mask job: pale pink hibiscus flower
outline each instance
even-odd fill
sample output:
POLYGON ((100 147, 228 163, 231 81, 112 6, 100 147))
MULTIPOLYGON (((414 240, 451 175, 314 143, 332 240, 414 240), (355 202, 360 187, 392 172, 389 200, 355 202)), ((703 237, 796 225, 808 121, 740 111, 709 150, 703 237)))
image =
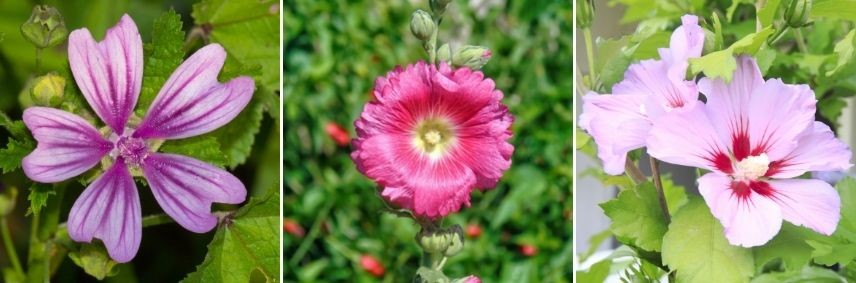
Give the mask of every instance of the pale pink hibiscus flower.
POLYGON ((135 23, 125 14, 116 26, 108 30, 103 41, 97 43, 87 29, 74 30, 69 37, 69 63, 76 82, 85 98, 97 115, 107 126, 100 131, 77 115, 53 108, 33 107, 25 110, 22 118, 38 143, 37 148, 23 160, 22 169, 31 180, 44 183, 60 182, 77 176, 103 162, 107 168, 76 200, 70 212, 67 226, 70 238, 79 242, 91 242, 94 237, 103 241, 111 258, 121 263, 132 259, 138 250, 142 234, 140 202, 132 172, 139 172, 146 180, 160 206, 179 224, 190 231, 201 233, 209 231, 217 225, 217 218, 209 212, 212 202, 237 204, 245 200, 246 190, 242 182, 226 171, 198 160, 175 154, 157 153, 150 147, 158 141, 191 137, 212 131, 229 122, 248 104, 254 90, 254 81, 248 77, 240 77, 223 84, 216 81, 227 54, 218 44, 211 44, 199 50, 185 61, 166 82, 140 123, 129 122, 139 95, 143 72, 143 51, 141 39, 135 23))
POLYGON ((470 204, 470 194, 473 188, 493 188, 510 164, 514 147, 506 141, 511 137, 510 129, 513 119, 506 106, 501 103, 503 92, 496 90, 493 80, 484 78, 483 73, 466 68, 452 69, 443 62, 439 68, 421 61, 405 68, 398 67, 387 75, 376 80, 374 91, 375 100, 366 104, 360 117, 355 123, 358 137, 353 140, 354 150, 351 155, 359 171, 375 181, 382 187, 382 196, 389 201, 422 217, 437 218, 459 210, 461 206, 470 204))
POLYGON ((630 66, 626 72, 623 80, 614 86, 612 95, 601 95, 591 92, 583 97, 583 112, 580 116, 580 127, 588 132, 597 144, 599 157, 607 174, 617 175, 623 173, 627 152, 643 147, 651 125, 651 119, 671 109, 685 107, 698 102, 698 91, 694 82, 685 80, 688 63, 688 59, 700 56, 703 47, 704 33, 698 23, 698 17, 686 14, 682 19, 682 25, 672 33, 669 48, 659 49, 661 60, 645 60, 630 66))
POLYGON ((840 171, 850 168, 851 150, 836 138, 828 126, 814 120, 816 99, 812 90, 806 85, 789 85, 776 78, 764 81, 756 62, 750 56, 737 57, 738 66, 730 83, 717 79, 702 78, 699 82, 699 88, 708 102, 673 111, 655 119, 647 143, 649 155, 667 162, 706 169, 712 171, 699 178, 699 190, 713 214, 720 222, 730 243, 746 247, 758 246, 767 242, 777 234, 783 219, 829 236, 835 231, 839 219, 840 199, 835 189, 824 181, 812 179, 790 179, 811 171, 840 171))

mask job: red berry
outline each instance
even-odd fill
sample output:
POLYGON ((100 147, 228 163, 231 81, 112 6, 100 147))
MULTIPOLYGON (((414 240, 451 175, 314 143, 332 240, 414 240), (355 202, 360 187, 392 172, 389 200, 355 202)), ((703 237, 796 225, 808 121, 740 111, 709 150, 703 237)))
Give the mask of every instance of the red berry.
POLYGON ((482 233, 482 229, 479 225, 475 224, 468 224, 466 228, 466 233, 468 237, 473 238, 478 238, 482 233))
POLYGON ((342 146, 347 146, 350 141, 350 137, 348 132, 341 126, 333 122, 328 122, 325 126, 325 131, 333 140, 337 145, 342 146))
POLYGON ((383 277, 385 270, 384 266, 374 257, 370 255, 365 254, 360 256, 360 263, 363 269, 369 273, 376 277, 383 277))
POLYGON ((528 257, 534 256, 536 255, 538 251, 537 247, 527 244, 525 244, 520 247, 520 253, 528 257))
POLYGON ((285 218, 283 222, 283 230, 288 233, 297 237, 300 238, 304 237, 305 233, 305 231, 303 227, 293 220, 289 218, 285 218))

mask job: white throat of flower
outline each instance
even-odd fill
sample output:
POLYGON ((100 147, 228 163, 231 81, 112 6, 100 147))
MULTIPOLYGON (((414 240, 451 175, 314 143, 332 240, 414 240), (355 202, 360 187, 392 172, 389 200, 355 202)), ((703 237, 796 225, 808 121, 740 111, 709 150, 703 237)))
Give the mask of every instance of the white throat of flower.
POLYGON ((444 119, 438 118, 426 118, 417 124, 414 129, 412 143, 419 152, 433 160, 441 158, 455 141, 454 132, 450 123, 444 119))
POLYGON ((736 163, 734 177, 741 180, 755 180, 760 177, 765 175, 769 168, 770 161, 768 157, 764 152, 759 155, 747 157, 740 161, 736 163))

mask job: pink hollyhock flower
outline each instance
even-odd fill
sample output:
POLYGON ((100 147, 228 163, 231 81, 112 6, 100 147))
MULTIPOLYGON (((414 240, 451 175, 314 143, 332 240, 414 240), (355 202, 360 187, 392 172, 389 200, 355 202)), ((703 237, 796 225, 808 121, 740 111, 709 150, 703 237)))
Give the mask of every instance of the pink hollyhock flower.
POLYGON ((824 181, 812 179, 790 179, 811 171, 835 171, 849 169, 852 152, 848 147, 836 138, 828 126, 814 120, 816 99, 808 85, 788 85, 777 79, 763 80, 759 69, 752 57, 739 57, 737 68, 730 83, 704 78, 699 81, 699 89, 707 99, 707 103, 676 110, 655 120, 648 139, 648 153, 652 156, 671 163, 702 168, 713 171, 698 179, 700 192, 714 215, 720 222, 730 243, 746 247, 763 245, 778 233, 783 219, 827 235, 833 234, 839 219, 840 199, 835 189, 824 181))
POLYGON ((140 203, 132 172, 141 173, 147 181, 160 205, 176 222, 190 231, 201 233, 209 231, 217 225, 217 218, 209 212, 212 202, 237 204, 245 200, 246 190, 240 180, 222 169, 185 156, 155 152, 152 145, 164 140, 186 138, 210 132, 231 121, 248 103, 255 89, 251 78, 241 76, 222 85, 216 80, 226 58, 226 52, 218 44, 211 44, 199 50, 185 61, 166 82, 140 123, 129 122, 139 95, 143 71, 143 52, 141 39, 135 24, 129 16, 124 15, 116 26, 108 30, 103 41, 97 43, 87 29, 74 30, 69 37, 69 63, 76 82, 85 98, 97 115, 107 126, 100 131, 81 117, 58 109, 34 107, 25 110, 23 120, 39 144, 23 161, 23 170, 30 179, 44 183, 59 182, 77 176, 103 161, 108 169, 88 186, 72 207, 68 221, 68 235, 77 242, 91 242, 94 237, 103 241, 111 257, 118 262, 127 262, 134 257, 139 247, 142 233, 140 203))
POLYGON ((473 275, 471 275, 461 279, 462 280, 458 282, 465 283, 481 283, 482 281, 477 277, 473 275))
POLYGON ((357 137, 353 142, 354 150, 351 155, 359 171, 375 181, 382 187, 382 196, 400 207, 412 210, 416 215, 437 218, 459 210, 462 205, 469 206, 470 194, 474 187, 485 189, 494 187, 505 170, 509 168, 514 147, 506 141, 511 137, 510 128, 513 118, 501 101, 503 93, 495 88, 494 81, 485 78, 481 72, 465 68, 454 70, 442 63, 439 68, 422 62, 399 68, 376 80, 374 90, 375 100, 366 104, 360 117, 355 123, 357 137))
POLYGON ((687 107, 698 102, 698 91, 694 82, 685 80, 688 59, 700 56, 703 47, 704 35, 696 16, 687 15, 682 17, 682 25, 672 33, 669 49, 659 49, 661 60, 645 60, 630 66, 624 76, 624 80, 613 86, 613 95, 601 95, 591 92, 583 97, 583 112, 580 116, 580 127, 590 134, 598 146, 598 155, 602 162, 606 173, 616 175, 623 173, 627 152, 643 147, 651 125, 651 118, 675 108, 687 107))

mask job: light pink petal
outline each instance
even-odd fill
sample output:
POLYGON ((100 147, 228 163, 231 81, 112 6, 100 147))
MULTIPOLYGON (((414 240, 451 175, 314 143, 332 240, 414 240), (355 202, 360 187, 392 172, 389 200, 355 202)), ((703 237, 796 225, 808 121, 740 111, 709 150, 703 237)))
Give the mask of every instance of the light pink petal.
POLYGON ((804 226, 823 234, 830 235, 835 231, 840 217, 840 205, 841 201, 837 192, 833 187, 824 181, 812 179, 787 179, 783 180, 772 180, 768 182, 775 191, 775 195, 771 199, 779 204, 784 219, 794 224, 804 226))
POLYGON ((812 128, 801 135, 797 142, 797 147, 784 158, 771 163, 766 175, 775 178, 791 178, 799 176, 808 171, 843 171, 849 169, 852 165, 850 162, 852 156, 852 152, 848 146, 837 138, 828 126, 820 122, 815 121, 812 128))
POLYGON ((211 212, 211 206, 213 202, 222 203, 237 204, 243 202, 246 197, 246 190, 244 184, 230 173, 201 161, 183 156, 170 154, 152 153, 144 161, 142 165, 143 173, 153 192, 156 199, 165 212, 184 228, 197 233, 203 233, 209 231, 217 225, 217 218, 211 212))
POLYGON ((700 193, 711 210, 712 214, 723 225, 726 238, 731 244, 746 247, 751 247, 763 245, 774 237, 780 229, 782 220, 782 212, 777 204, 771 200, 754 191, 750 191, 744 196, 739 196, 731 187, 736 185, 731 178, 717 173, 708 173, 698 179, 700 193))
POLYGON ((255 87, 253 80, 248 77, 238 77, 224 84, 218 82, 217 77, 224 63, 226 56, 224 49, 218 44, 211 44, 202 48, 186 60, 171 76, 164 85, 149 109, 143 121, 134 133, 134 137, 145 138, 179 139, 203 134, 214 130, 228 123, 240 113, 248 103, 252 97, 255 87))
POLYGON ((682 64, 684 72, 686 69, 686 63, 689 58, 695 58, 701 55, 704 44, 704 39, 705 35, 703 30, 698 24, 698 18, 693 15, 685 15, 681 17, 682 25, 674 30, 671 36, 669 49, 660 49, 661 59, 667 62, 669 65, 682 64))
POLYGON ((666 62, 657 60, 646 60, 635 64, 631 65, 625 73, 624 79, 613 87, 614 94, 627 95, 646 95, 651 97, 653 103, 648 103, 645 112, 646 116, 654 118, 671 108, 679 108, 693 104, 698 101, 698 90, 693 82, 684 81, 684 70, 674 74, 669 74, 670 70, 666 62))
POLYGON ((606 173, 614 175, 622 174, 624 170, 626 155, 631 150, 643 147, 651 124, 645 114, 645 103, 649 96, 643 94, 633 95, 598 95, 594 93, 590 93, 583 97, 583 112, 580 116, 580 126, 591 135, 598 147, 598 156, 602 162, 606 173))
POLYGON ((23 159, 22 166, 24 173, 32 180, 43 183, 50 183, 63 181, 87 171, 100 162, 101 158, 113 148, 113 144, 104 139, 98 131, 83 119, 73 114, 57 109, 41 107, 32 107, 25 110, 23 116, 23 121, 30 130, 38 143, 37 148, 23 159))
POLYGON ((76 82, 85 98, 99 117, 117 133, 121 135, 125 129, 125 125, 135 106, 140 92, 143 72, 143 62, 142 41, 134 21, 126 14, 120 20, 118 24, 108 30, 103 41, 97 43, 88 30, 84 28, 73 31, 69 36, 69 45, 68 49, 69 63, 76 82))
POLYGON ((101 239, 112 259, 121 263, 130 261, 137 253, 140 243, 142 230, 141 221, 140 200, 133 179, 123 161, 119 159, 114 165, 87 187, 75 202, 69 214, 68 223, 68 233, 70 238, 78 242, 91 242, 93 238, 101 239))
POLYGON ((704 104, 697 103, 691 106, 676 109, 654 120, 647 142, 647 151, 651 156, 670 163, 713 170, 725 173, 732 173, 731 161, 728 155, 727 146, 721 141, 710 120, 704 104))

